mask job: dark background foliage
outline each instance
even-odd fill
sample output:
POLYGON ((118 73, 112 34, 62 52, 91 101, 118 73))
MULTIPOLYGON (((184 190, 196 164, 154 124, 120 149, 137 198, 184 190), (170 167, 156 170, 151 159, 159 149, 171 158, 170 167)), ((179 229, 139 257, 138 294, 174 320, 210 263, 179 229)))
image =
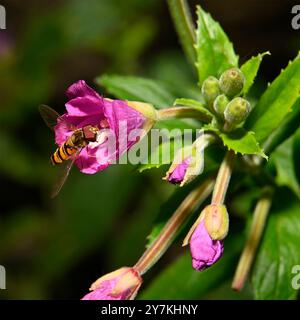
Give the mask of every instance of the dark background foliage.
MULTIPOLYGON (((55 147, 52 134, 41 121, 37 109, 38 104, 46 103, 62 113, 66 99, 64 93, 67 87, 76 80, 84 79, 95 88, 94 78, 105 73, 131 74, 161 79, 174 86, 186 86, 196 81, 195 76, 186 61, 179 45, 165 1, 155 0, 116 0, 24 1, 10 0, 1 2, 7 10, 7 30, 0 30, 0 186, 1 190, 0 215, 0 264, 5 266, 7 271, 7 290, 0 290, 0 297, 6 299, 79 299, 87 290, 91 282, 101 275, 123 265, 132 265, 142 253, 153 222, 161 205, 168 198, 175 188, 161 181, 165 168, 138 174, 132 166, 115 166, 93 176, 82 175, 74 168, 61 194, 54 200, 49 200, 49 191, 55 179, 56 168, 51 168, 48 159, 55 147)), ((291 11, 294 1, 280 0, 234 0, 220 1, 201 1, 201 5, 219 21, 233 42, 242 62, 260 52, 271 51, 272 55, 264 60, 258 81, 257 91, 276 76, 289 60, 296 56, 299 46, 299 31, 294 31, 291 26, 291 11)), ((199 293, 199 298, 235 298, 252 297, 248 290, 240 295, 232 293, 227 282, 220 277, 214 285, 199 293)), ((154 276, 184 250, 177 243, 146 278, 145 288, 154 276)), ((191 9, 199 1, 190 1, 191 9)))

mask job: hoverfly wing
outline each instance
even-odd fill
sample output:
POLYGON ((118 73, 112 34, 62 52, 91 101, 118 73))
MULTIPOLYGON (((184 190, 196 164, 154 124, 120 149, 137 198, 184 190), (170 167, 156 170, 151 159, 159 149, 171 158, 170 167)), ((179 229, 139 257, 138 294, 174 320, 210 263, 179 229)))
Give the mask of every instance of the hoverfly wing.
POLYGON ((56 183, 55 184, 51 194, 51 197, 52 199, 56 197, 62 188, 66 181, 72 168, 78 154, 79 154, 80 150, 72 157, 72 158, 59 165, 60 167, 59 176, 56 183))
POLYGON ((40 105, 39 107, 39 111, 42 118, 48 127, 53 130, 55 125, 57 124, 57 118, 60 117, 60 114, 50 107, 46 105, 40 105))

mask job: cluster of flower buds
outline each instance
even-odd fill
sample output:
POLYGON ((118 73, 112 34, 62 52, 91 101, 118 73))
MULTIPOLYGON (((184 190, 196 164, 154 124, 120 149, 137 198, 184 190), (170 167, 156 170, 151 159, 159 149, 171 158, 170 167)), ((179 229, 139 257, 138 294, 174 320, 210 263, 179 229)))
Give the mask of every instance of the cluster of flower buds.
POLYGON ((245 78, 242 72, 237 68, 232 68, 227 70, 221 75, 220 80, 212 76, 208 77, 203 83, 202 88, 202 94, 208 106, 225 124, 224 130, 229 131, 244 121, 250 112, 251 108, 250 103, 245 99, 239 96, 242 92, 245 82, 245 78))

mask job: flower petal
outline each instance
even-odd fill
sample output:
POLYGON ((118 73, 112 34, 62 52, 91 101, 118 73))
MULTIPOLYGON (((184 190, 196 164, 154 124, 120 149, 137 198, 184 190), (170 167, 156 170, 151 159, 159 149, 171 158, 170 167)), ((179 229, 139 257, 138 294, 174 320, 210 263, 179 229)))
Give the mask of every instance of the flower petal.
POLYGON ((69 123, 67 114, 64 114, 57 119, 57 123, 55 127, 54 126, 55 136, 55 140, 56 144, 60 146, 61 145, 72 135, 74 128, 72 122, 70 122, 69 123))
POLYGON ((87 174, 93 174, 103 170, 109 166, 110 164, 109 159, 105 158, 106 157, 101 157, 101 150, 104 155, 105 151, 106 150, 102 150, 102 145, 97 146, 99 147, 91 148, 88 146, 82 149, 82 150, 75 161, 75 163, 81 172, 87 174))
POLYGON ((100 99, 100 95, 94 90, 89 86, 88 86, 84 80, 80 80, 73 84, 67 89, 66 94, 69 99, 73 99, 78 97, 91 96, 95 97, 100 99))
POLYGON ((87 96, 83 97, 78 97, 71 100, 65 104, 67 111, 67 112, 69 116, 78 117, 85 117, 87 116, 103 114, 103 100, 104 99, 91 96, 87 96))
POLYGON ((136 129, 141 129, 146 119, 141 113, 130 107, 128 105, 125 101, 117 100, 111 101, 103 98, 104 103, 103 106, 103 110, 104 114, 107 119, 109 126, 114 132, 116 136, 117 148, 118 152, 118 156, 120 156, 129 149, 132 145, 136 143, 136 140, 130 141, 128 138, 131 132, 136 129))

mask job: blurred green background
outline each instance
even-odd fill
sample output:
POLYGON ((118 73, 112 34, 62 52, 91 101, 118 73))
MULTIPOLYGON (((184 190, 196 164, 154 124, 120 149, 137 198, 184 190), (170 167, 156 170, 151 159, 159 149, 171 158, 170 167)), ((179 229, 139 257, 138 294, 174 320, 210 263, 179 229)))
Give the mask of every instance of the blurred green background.
MULTIPOLYGON (((7 290, 0 290, 0 299, 79 299, 85 294, 91 282, 101 275, 124 265, 133 265, 142 253, 149 233, 161 206, 176 188, 161 181, 165 168, 137 173, 131 165, 115 166, 93 176, 82 175, 74 168, 60 195, 54 200, 50 200, 49 193, 57 171, 49 165, 49 156, 55 148, 52 134, 41 120, 37 110, 38 104, 45 103, 62 113, 66 102, 65 91, 68 86, 79 79, 83 79, 96 88, 94 80, 97 76, 107 73, 138 75, 162 80, 173 87, 175 93, 195 83, 196 79, 181 50, 168 11, 166 2, 159 0, 74 0, 66 1, 34 0, 24 1, 11 0, 0 2, 5 6, 7 14, 7 30, 0 30, 0 177, 1 191, 0 214, 0 264, 5 266, 7 271, 7 290)), ((291 58, 295 57, 299 47, 299 31, 294 31, 291 26, 291 8, 295 1, 279 0, 231 0, 223 1, 212 0, 199 2, 222 25, 232 40, 242 62, 255 54, 269 50, 273 55, 264 61, 258 81, 262 84, 272 80, 291 58)), ((232 293, 227 282, 214 285, 214 290, 207 290, 198 298, 248 298, 247 292, 241 295, 232 293)), ((145 288, 160 271, 184 250, 177 244, 145 278, 145 288)), ((200 1, 190 1, 191 9, 200 1)), ((105 94, 104 88, 97 88, 99 92, 105 94)))

